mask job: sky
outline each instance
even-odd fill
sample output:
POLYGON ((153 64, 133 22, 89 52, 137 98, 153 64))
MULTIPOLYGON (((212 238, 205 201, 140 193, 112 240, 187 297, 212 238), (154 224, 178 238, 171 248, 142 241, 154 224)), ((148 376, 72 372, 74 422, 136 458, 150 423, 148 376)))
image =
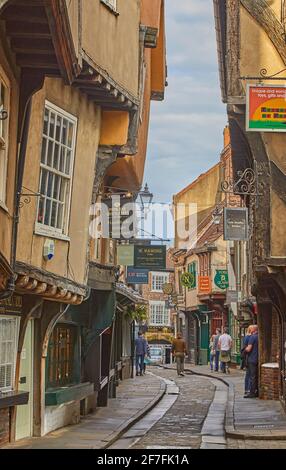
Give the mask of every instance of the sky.
POLYGON ((167 42, 168 86, 166 90, 165 100, 161 102, 152 102, 147 161, 145 173, 145 180, 154 196, 154 201, 167 203, 172 201, 172 195, 178 192, 219 161, 219 156, 223 146, 223 130, 227 122, 225 105, 222 104, 219 81, 213 7, 213 0, 166 0, 166 36, 167 42))

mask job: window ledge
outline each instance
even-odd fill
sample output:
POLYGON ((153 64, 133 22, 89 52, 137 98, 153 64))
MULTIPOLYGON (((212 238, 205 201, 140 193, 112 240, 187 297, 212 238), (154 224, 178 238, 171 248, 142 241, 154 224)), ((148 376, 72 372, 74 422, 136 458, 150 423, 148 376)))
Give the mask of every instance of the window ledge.
POLYGON ((48 238, 56 239, 69 242, 70 241, 70 237, 66 235, 59 233, 59 232, 47 229, 48 228, 41 227, 38 225, 36 225, 34 229, 34 234, 48 238))
POLYGON ((9 391, 11 392, 0 392, 0 409, 7 408, 12 406, 16 406, 23 405, 27 404, 29 399, 29 392, 13 391, 9 391))
POLYGON ((71 386, 56 388, 58 389, 51 389, 45 392, 45 406, 55 406, 77 400, 81 400, 94 393, 94 385, 88 381, 87 383, 83 383, 71 386))
POLYGON ((100 0, 103 5, 111 12, 116 16, 119 16, 119 12, 107 1, 109 0, 100 0))

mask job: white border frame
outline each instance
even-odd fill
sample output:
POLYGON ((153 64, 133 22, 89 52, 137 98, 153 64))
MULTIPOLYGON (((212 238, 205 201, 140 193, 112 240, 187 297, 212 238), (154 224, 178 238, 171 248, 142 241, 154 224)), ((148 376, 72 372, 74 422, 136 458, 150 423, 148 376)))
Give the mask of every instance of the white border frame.
POLYGON ((0 393, 4 393, 2 394, 8 393, 14 390, 15 388, 15 377, 17 361, 18 344, 19 340, 20 324, 20 318, 21 317, 12 315, 0 314, 0 319, 11 319, 16 320, 16 331, 14 345, 15 350, 14 348, 15 355, 13 363, 13 372, 12 387, 9 389, 2 389, 0 393))
MULTIPOLYGON (((68 206, 66 209, 66 218, 63 230, 57 229, 53 227, 38 223, 37 220, 39 203, 38 201, 37 207, 34 233, 38 235, 45 236, 52 238, 58 238, 67 241, 71 240, 68 236, 69 230, 70 214, 71 212, 72 194, 74 175, 75 158, 76 150, 77 135, 78 123, 78 117, 68 112, 51 102, 45 99, 44 108, 45 112, 46 107, 64 116, 69 120, 74 122, 74 133, 72 141, 71 164, 70 183, 70 187, 68 197, 69 201, 68 206)), ((41 169, 41 158, 39 162, 40 169, 39 174, 38 187, 39 189, 41 169)), ((41 146, 40 153, 42 148, 43 130, 44 121, 42 124, 41 146)), ((43 120, 44 118, 44 112, 43 113, 43 120)))
MULTIPOLYGON (((249 127, 250 115, 249 117, 250 107, 250 101, 249 97, 250 93, 250 88, 263 88, 261 87, 268 88, 285 88, 286 91, 286 84, 284 85, 268 84, 270 85, 260 84, 249 84, 249 82, 246 86, 247 93, 246 94, 246 131, 249 132, 266 132, 285 133, 286 131, 286 127, 285 130, 279 129, 268 128, 268 129, 263 128, 253 129, 249 127)), ((286 98, 285 100, 285 106, 286 104, 286 98)))

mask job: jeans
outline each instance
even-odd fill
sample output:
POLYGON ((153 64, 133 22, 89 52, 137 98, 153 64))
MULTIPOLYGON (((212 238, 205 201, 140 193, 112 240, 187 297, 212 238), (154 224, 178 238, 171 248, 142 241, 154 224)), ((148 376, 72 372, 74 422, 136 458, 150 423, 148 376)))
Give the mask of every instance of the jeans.
POLYGON ((258 391, 258 364, 252 363, 248 363, 248 367, 250 378, 250 394, 252 395, 256 395, 258 391))
POLYGON ((179 375, 183 373, 184 373, 184 355, 178 355, 180 356, 176 356, 177 370, 177 374, 179 375))
POLYGON ((218 372, 219 368, 219 360, 220 352, 219 350, 212 354, 210 356, 210 367, 212 371, 213 369, 213 364, 215 361, 215 371, 218 372))
POLYGON ((245 380, 245 392, 250 392, 251 383, 250 380, 250 374, 249 369, 250 368, 246 367, 245 380))
POLYGON ((145 355, 144 354, 138 355, 136 353, 136 372, 138 375, 139 371, 139 367, 140 369, 140 373, 143 373, 144 367, 144 359, 145 355))

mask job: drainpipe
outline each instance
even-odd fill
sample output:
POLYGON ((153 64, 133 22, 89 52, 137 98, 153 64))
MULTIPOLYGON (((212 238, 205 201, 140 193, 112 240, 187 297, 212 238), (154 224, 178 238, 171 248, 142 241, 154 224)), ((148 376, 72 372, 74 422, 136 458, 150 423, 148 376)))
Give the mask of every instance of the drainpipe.
POLYGON ((14 206, 14 212, 12 234, 12 243, 11 264, 12 270, 15 271, 18 230, 20 210, 20 201, 22 188, 23 178, 25 163, 26 152, 28 139, 28 134, 30 122, 31 110, 31 99, 30 99, 25 110, 23 127, 22 131, 20 144, 19 155, 16 170, 16 190, 14 206))

